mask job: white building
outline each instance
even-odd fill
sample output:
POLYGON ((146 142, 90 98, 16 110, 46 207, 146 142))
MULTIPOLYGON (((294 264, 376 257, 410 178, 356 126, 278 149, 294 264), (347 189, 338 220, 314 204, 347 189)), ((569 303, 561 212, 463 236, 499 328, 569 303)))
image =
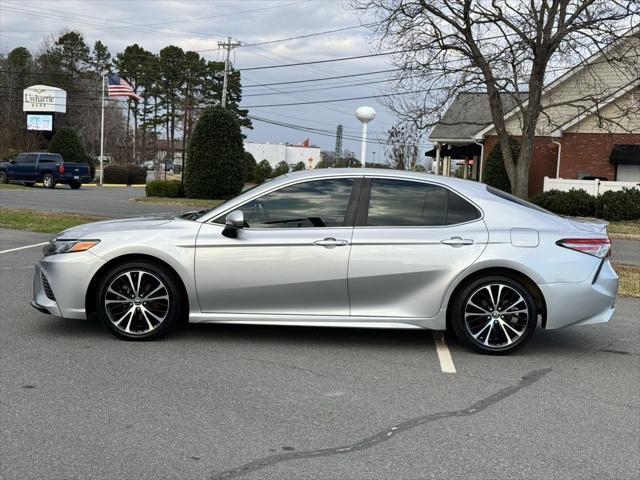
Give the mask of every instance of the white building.
POLYGON ((307 169, 314 169, 320 160, 320 148, 312 146, 264 143, 246 142, 244 144, 245 151, 250 152, 258 163, 265 159, 269 162, 272 167, 275 167, 279 162, 284 161, 292 168, 299 162, 303 162, 307 169))

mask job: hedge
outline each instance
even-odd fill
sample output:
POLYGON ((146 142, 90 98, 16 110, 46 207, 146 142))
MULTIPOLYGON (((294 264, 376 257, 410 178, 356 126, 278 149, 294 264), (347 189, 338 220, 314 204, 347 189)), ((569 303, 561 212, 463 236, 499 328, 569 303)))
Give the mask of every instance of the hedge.
POLYGON ((104 168, 103 183, 124 184, 128 185, 137 184, 146 184, 147 172, 145 168, 135 165, 130 164, 128 165, 109 165, 104 168))
POLYGON ((146 196, 151 197, 156 197, 179 198, 184 197, 184 190, 181 181, 177 180, 154 180, 147 183, 145 189, 146 196))
POLYGON ((552 212, 562 215, 600 218, 611 221, 624 220, 640 220, 640 188, 625 188, 619 191, 609 191, 597 196, 592 196, 584 190, 571 189, 570 191, 551 190, 537 195, 531 199, 532 202, 552 212))

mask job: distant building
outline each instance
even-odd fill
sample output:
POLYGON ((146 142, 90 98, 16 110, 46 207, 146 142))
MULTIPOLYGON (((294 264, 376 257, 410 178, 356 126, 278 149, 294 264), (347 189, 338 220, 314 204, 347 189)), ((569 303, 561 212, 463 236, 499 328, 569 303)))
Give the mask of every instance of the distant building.
POLYGON ((320 147, 314 146, 309 144, 309 139, 298 145, 290 144, 278 144, 249 142, 245 141, 244 145, 245 151, 252 154, 256 161, 259 162, 266 159, 273 168, 280 162, 284 161, 291 167, 302 161, 307 169, 314 169, 320 161, 320 147))

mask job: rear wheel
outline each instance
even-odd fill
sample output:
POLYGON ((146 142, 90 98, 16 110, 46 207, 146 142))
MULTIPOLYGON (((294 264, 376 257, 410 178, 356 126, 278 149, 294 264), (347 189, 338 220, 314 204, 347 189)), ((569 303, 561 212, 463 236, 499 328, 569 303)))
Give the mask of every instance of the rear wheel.
POLYGON ((473 281, 460 292, 456 300, 452 317, 452 324, 459 339, 468 346, 481 353, 498 355, 512 353, 526 344, 533 335, 537 322, 537 311, 534 299, 526 287, 516 280, 506 276, 488 276, 473 281))
POLYGON ((158 338, 178 322, 182 311, 182 300, 180 290, 172 274, 158 265, 144 262, 128 262, 111 269, 98 284, 96 302, 98 315, 102 323, 109 328, 112 333, 121 338, 136 340, 146 340, 158 338))
POLYGON ((55 188, 55 180, 51 174, 45 174, 43 177, 42 182, 45 188, 55 188))
POLYGON ((71 189, 80 189, 81 185, 81 183, 79 182, 70 182, 69 185, 71 189))
POLYGON ((0 172, 0 184, 4 184, 8 183, 8 179, 6 173, 4 172, 0 172))

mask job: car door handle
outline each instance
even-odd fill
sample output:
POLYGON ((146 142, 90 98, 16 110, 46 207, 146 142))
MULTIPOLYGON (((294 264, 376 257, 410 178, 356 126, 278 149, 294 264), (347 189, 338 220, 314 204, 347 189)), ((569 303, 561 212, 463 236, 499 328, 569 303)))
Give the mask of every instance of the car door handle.
POLYGON ((472 239, 464 239, 460 237, 451 237, 453 238, 443 240, 442 239, 440 243, 447 245, 453 246, 455 247, 474 244, 474 240, 472 239))
POLYGON ((321 246, 323 246, 327 248, 331 248, 339 246, 343 246, 348 245, 348 241, 346 240, 341 239, 337 239, 329 237, 322 240, 313 241, 314 245, 321 246))

